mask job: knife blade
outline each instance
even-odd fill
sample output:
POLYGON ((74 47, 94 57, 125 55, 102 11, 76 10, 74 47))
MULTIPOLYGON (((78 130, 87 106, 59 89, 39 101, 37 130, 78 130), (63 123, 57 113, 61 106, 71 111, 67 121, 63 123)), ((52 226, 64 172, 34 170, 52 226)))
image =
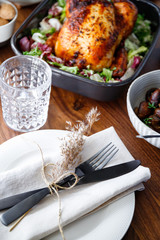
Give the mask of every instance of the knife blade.
MULTIPOLYGON (((80 179, 77 185, 80 185, 90 183, 98 182, 107 180, 121 176, 130 172, 137 168, 141 163, 139 160, 135 160, 133 161, 132 161, 113 166, 99 170, 97 170, 91 173, 85 175, 81 178, 80 179)), ((44 189, 34 194, 23 200, 8 210, 3 214, 2 215, 0 219, 2 223, 3 224, 7 226, 14 221, 20 217, 26 212, 38 203, 42 199, 48 194, 50 193, 49 189, 48 188, 44 188, 44 189)), ((72 179, 67 183, 69 187, 74 181, 73 179, 72 179)))

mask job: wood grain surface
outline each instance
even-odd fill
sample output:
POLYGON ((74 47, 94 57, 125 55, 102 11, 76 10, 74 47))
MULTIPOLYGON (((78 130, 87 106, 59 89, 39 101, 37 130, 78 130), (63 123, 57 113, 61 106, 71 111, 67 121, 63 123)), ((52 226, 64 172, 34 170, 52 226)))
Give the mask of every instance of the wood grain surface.
MULTIPOLYGON (((100 120, 96 123, 94 125, 92 129, 92 134, 100 131, 112 126, 114 127, 119 136, 135 159, 141 160, 143 166, 146 166, 150 168, 152 176, 150 180, 145 185, 145 190, 141 192, 136 192, 136 201, 134 217, 130 226, 123 240, 160 240, 160 150, 141 139, 136 138, 137 133, 133 127, 128 117, 126 105, 126 97, 127 89, 119 99, 113 102, 99 102, 59 88, 52 87, 48 119, 42 129, 65 129, 65 122, 68 120, 75 122, 77 120, 83 120, 85 116, 91 108, 97 106, 101 114, 100 120)), ((160 69, 160 37, 154 50, 142 72, 140 74, 157 69, 160 69)), ((0 144, 17 135, 22 134, 9 129, 6 125, 3 120, 1 108, 0 106, 0 144)), ((17 30, 21 24, 32 11, 36 5, 20 8, 18 18, 16 25, 17 30)), ((8 58, 15 55, 14 54, 11 49, 10 44, 0 49, 0 63, 1 63, 8 58)), ((160 6, 160 0, 154 0, 153 2, 160 6)))

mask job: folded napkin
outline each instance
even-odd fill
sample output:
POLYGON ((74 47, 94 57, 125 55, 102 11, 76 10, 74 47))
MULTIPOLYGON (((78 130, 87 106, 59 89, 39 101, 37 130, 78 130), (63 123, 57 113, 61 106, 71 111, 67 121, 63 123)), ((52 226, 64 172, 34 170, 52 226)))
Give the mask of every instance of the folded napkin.
MULTIPOLYGON (((41 176, 41 156, 37 148, 32 142, 35 141, 40 144, 39 139, 43 137, 43 145, 41 145, 45 160, 55 162, 62 158, 59 148, 61 140, 55 136, 54 137, 55 130, 46 131, 45 129, 38 132, 24 134, 16 137, 16 148, 19 141, 19 146, 24 145, 23 155, 18 154, 18 148, 14 149, 17 153, 17 163, 15 166, 6 162, 2 157, 5 151, 6 160, 11 155, 14 147, 13 140, 7 144, 3 143, 0 149, 0 166, 6 165, 6 171, 0 172, 0 198, 4 198, 8 196, 35 189, 45 187, 45 185, 41 176), (52 148, 47 146, 47 141, 51 141, 54 144, 52 148), (32 150, 30 152, 26 151, 26 147, 32 150)), ((102 182, 89 184, 75 187, 73 189, 61 191, 60 195, 62 203, 62 214, 61 221, 63 226, 64 226, 87 214, 101 206, 111 202, 116 199, 136 190, 144 190, 143 182, 147 181, 150 177, 150 170, 140 165, 137 169, 123 176, 102 182)), ((12 232, 9 232, 9 228, 0 224, 0 235, 2 240, 14 240, 21 239, 25 240, 40 239, 58 230, 58 201, 56 196, 47 195, 39 204, 37 204, 12 232)), ((82 159, 85 161, 105 145, 110 142, 114 143, 119 149, 118 153, 114 157, 107 165, 110 166, 133 160, 133 158, 124 145, 118 136, 113 127, 107 129, 86 138, 84 148, 82 154, 82 159)), ((60 131, 60 137, 64 136, 64 131, 60 131)), ((1 169, 5 170, 5 166, 1 169)))

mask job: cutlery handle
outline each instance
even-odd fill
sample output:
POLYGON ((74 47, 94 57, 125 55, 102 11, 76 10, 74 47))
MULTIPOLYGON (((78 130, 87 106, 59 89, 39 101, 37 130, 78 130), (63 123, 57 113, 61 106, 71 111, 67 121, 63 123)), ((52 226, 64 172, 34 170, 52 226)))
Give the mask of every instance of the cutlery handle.
MULTIPOLYGON (((14 206, 15 205, 26 198, 27 198, 35 193, 40 191, 46 188, 40 188, 42 189, 37 189, 35 190, 22 193, 15 195, 2 199, 0 199, 0 211, 14 206)), ((62 180, 58 183, 58 185, 62 185, 62 186, 67 182, 70 180, 71 176, 68 176, 62 180)))
POLYGON ((39 191, 25 199, 14 206, 7 211, 2 215, 0 221, 1 219, 2 224, 6 225, 7 226, 14 221, 20 217, 30 209, 42 200, 46 195, 50 193, 49 189, 47 188, 42 189, 44 190, 39 191))
MULTIPOLYGON (((37 191, 37 192, 31 195, 18 203, 12 207, 3 214, 0 219, 2 223, 3 224, 7 226, 14 221, 20 217, 34 206, 40 202, 47 194, 50 194, 50 192, 49 188, 44 188, 41 190, 34 190, 37 191)), ((71 175, 68 176, 58 183, 58 184, 62 186, 66 184, 71 178, 71 175)), ((26 192, 29 194, 30 194, 30 192, 26 192)), ((9 198, 12 199, 10 198, 15 197, 13 196, 9 198)))
POLYGON ((2 199, 0 199, 0 211, 8 208, 12 207, 21 201, 35 193, 40 191, 44 189, 45 188, 43 188, 35 190, 22 193, 15 195, 2 199))
POLYGON ((138 135, 135 137, 144 139, 151 138, 160 138, 160 134, 158 135, 138 135))

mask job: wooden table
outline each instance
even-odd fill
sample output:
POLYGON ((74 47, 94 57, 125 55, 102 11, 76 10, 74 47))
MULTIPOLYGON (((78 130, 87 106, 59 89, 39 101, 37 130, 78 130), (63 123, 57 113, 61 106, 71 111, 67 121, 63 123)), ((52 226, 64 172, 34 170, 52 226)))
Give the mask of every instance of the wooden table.
MULTIPOLYGON (((150 168, 152 175, 151 179, 145 184, 145 191, 136 193, 136 205, 133 219, 128 231, 122 240, 160 240, 160 149, 152 146, 144 140, 135 138, 137 134, 129 120, 126 107, 126 92, 116 102, 100 102, 57 88, 52 88, 51 97, 49 110, 49 114, 47 122, 42 129, 65 129, 65 122, 68 120, 74 121, 78 120, 83 120, 85 115, 93 107, 97 106, 101 114, 100 120, 96 123, 94 125, 92 129, 92 134, 113 126, 128 149, 135 159, 140 159, 143 165, 150 168)), ((156 69, 160 69, 160 38, 153 52, 141 74, 156 69)), ((13 137, 20 134, 8 128, 4 122, 2 116, 1 107, 0 109, 0 144, 13 137)), ((36 6, 30 6, 19 9, 19 14, 16 26, 16 30, 36 6)), ((6 59, 14 55, 9 45, 8 45, 0 49, 0 63, 6 59)), ((155 3, 160 7, 160 0, 154 0, 155 3)))

